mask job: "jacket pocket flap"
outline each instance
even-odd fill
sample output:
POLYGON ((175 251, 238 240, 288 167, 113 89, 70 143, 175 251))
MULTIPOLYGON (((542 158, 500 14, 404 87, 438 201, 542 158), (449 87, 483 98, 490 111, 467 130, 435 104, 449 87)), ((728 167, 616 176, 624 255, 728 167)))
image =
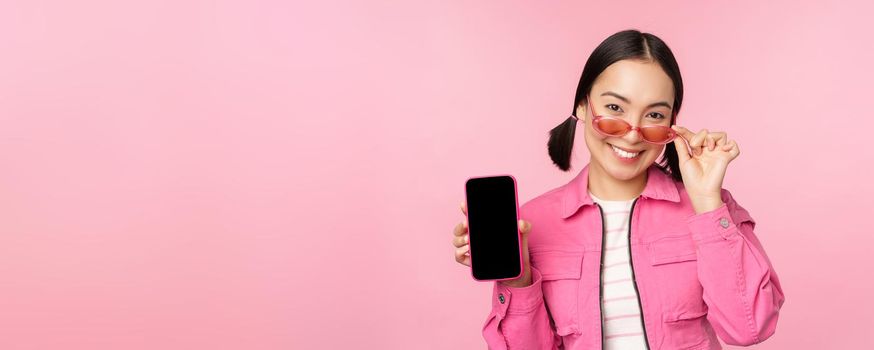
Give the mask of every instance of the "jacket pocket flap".
POLYGON ((693 241, 691 237, 686 235, 680 235, 682 236, 667 237, 656 240, 649 245, 651 265, 659 265, 678 262, 697 260, 697 252, 693 241))
POLYGON ((581 276, 583 256, 583 252, 549 249, 540 249, 542 250, 530 251, 529 253, 532 266, 541 272, 543 280, 570 279, 579 279, 581 276))
POLYGON ((699 318, 707 315, 708 311, 705 307, 704 309, 694 310, 687 310, 676 312, 663 313, 663 322, 675 322, 699 318))

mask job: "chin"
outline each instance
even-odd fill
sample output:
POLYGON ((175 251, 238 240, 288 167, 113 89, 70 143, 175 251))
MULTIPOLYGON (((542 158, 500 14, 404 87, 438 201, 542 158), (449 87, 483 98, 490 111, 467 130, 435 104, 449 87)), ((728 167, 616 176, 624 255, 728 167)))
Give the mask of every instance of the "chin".
POLYGON ((607 173, 612 177, 618 180, 628 181, 633 179, 637 177, 641 172, 639 168, 631 169, 627 167, 621 168, 616 166, 608 163, 604 168, 607 173))

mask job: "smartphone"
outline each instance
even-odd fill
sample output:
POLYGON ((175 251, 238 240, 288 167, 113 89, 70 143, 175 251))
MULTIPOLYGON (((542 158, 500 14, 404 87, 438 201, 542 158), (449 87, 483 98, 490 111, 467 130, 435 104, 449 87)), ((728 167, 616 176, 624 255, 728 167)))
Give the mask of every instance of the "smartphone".
POLYGON ((523 270, 522 262, 521 233, 518 226, 519 211, 516 179, 510 175, 493 175, 495 176, 472 177, 466 181, 465 186, 472 277, 478 281, 494 281, 515 279, 521 277, 523 270))

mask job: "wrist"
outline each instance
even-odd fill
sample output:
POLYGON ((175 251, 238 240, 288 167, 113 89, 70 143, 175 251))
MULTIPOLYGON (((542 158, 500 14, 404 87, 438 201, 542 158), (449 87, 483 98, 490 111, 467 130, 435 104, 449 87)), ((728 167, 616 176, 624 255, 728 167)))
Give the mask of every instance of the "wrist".
POLYGON ((512 280, 500 281, 501 284, 507 287, 518 288, 527 287, 533 284, 532 277, 530 273, 525 273, 522 277, 512 280))
POLYGON ((692 202, 693 209, 695 210, 696 214, 700 214, 714 210, 720 207, 725 204, 720 197, 705 197, 703 198, 693 199, 692 202))

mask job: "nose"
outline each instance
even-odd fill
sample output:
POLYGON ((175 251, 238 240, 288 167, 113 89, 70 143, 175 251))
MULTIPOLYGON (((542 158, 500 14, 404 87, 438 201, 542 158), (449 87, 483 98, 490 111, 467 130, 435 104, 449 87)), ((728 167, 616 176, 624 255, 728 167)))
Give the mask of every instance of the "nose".
POLYGON ((625 135, 621 138, 625 139, 628 144, 635 144, 639 142, 643 141, 641 136, 640 133, 640 129, 636 126, 632 125, 632 129, 625 135))

